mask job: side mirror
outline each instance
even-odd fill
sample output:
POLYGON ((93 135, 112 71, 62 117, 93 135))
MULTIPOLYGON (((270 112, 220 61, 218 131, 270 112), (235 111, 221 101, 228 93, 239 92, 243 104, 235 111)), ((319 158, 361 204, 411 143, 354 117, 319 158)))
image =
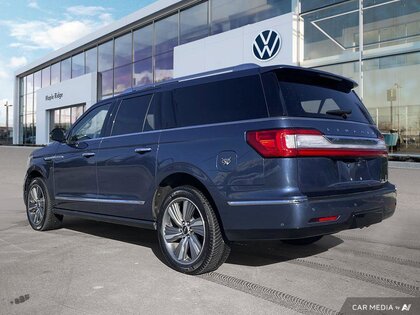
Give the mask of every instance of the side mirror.
POLYGON ((65 134, 65 130, 62 128, 54 128, 50 133, 50 139, 54 141, 61 142, 59 143, 64 143, 66 140, 65 134))

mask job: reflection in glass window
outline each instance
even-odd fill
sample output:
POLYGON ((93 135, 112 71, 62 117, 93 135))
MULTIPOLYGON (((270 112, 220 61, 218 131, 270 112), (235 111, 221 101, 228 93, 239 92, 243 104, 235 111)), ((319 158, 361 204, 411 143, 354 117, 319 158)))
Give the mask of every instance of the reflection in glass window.
POLYGON ((182 44, 190 42, 205 37, 209 35, 208 14, 208 5, 207 1, 194 6, 180 12, 180 43, 182 44))
POLYGON ((104 104, 94 109, 89 113, 75 125, 71 132, 70 139, 73 141, 93 139, 98 138, 101 134, 102 128, 110 106, 110 104, 104 104))
POLYGON ((119 67, 114 69, 114 93, 116 94, 124 91, 129 88, 131 88, 132 76, 132 64, 130 63, 130 64, 125 66, 119 67))
POLYGON ((135 31, 134 31, 133 35, 134 53, 134 61, 142 60, 148 58, 152 56, 153 38, 153 25, 151 24, 149 25, 135 31))
POLYGON ((113 42, 112 40, 98 46, 98 71, 102 72, 103 71, 111 69, 113 66, 113 42))
POLYGON ((95 47, 86 51, 85 52, 85 60, 86 66, 85 73, 89 73, 96 72, 97 70, 97 48, 95 47))
POLYGON ((32 93, 26 95, 26 114, 33 114, 34 112, 33 106, 33 102, 34 94, 32 93))
POLYGON ((61 81, 62 81, 66 80, 71 79, 71 58, 67 58, 69 59, 62 60, 61 63, 61 81))
POLYGON ((36 71, 38 72, 34 73, 34 91, 36 91, 41 88, 41 71, 36 71))
POLYGON ((134 63, 133 84, 133 86, 139 86, 152 83, 153 81, 152 59, 151 57, 134 63))
POLYGON ((101 92, 102 96, 111 95, 113 94, 113 69, 108 70, 103 72, 100 72, 100 77, 99 81, 102 93, 101 92))
POLYGON ((46 87, 50 85, 50 67, 45 67, 47 68, 42 69, 42 87, 46 87))
POLYGON ((33 93, 33 86, 34 88, 33 81, 33 74, 26 76, 26 92, 27 94, 32 93, 33 93))
POLYGON ((132 35, 133 34, 129 33, 127 34, 122 36, 115 39, 115 46, 114 67, 116 67, 126 65, 132 62, 132 35))
POLYGON ((84 74, 85 68, 85 66, 84 55, 83 52, 72 57, 72 78, 74 78, 80 76, 84 74))
POLYGON ((60 82, 60 64, 59 62, 57 63, 52 65, 51 68, 51 85, 55 84, 60 82))
POLYGON ((174 47, 178 45, 178 14, 175 14, 164 19, 160 20, 155 23, 155 54, 160 54, 168 51, 173 50, 174 47))
POLYGON ((254 0, 250 1, 236 0, 232 0, 228 1, 224 0, 212 0, 211 3, 212 16, 211 33, 216 34, 243 26, 249 24, 254 23, 280 15, 291 11, 291 1, 275 0, 254 0))
POLYGON ((158 82, 166 80, 173 78, 173 51, 169 51, 169 52, 159 55, 155 57, 155 82, 158 82))
POLYGON ((77 106, 73 106, 71 107, 52 110, 50 112, 50 131, 56 128, 62 128, 67 131, 76 120, 83 114, 84 110, 84 105, 79 105, 77 106))

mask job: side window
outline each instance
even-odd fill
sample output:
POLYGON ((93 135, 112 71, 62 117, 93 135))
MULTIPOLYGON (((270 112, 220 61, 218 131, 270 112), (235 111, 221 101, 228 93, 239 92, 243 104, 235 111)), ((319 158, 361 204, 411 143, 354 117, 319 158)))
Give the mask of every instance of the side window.
POLYGON ((110 107, 112 103, 110 103, 99 106, 91 111, 84 117, 79 121, 71 131, 69 138, 72 141, 78 141, 83 140, 94 139, 100 137, 104 123, 110 107))
POLYGON ((112 136, 126 134, 137 133, 142 131, 146 112, 149 106, 152 95, 146 95, 144 96, 140 96, 132 97, 127 99, 123 99, 120 105, 116 115, 111 134, 112 136))
POLYGON ((233 121, 237 121, 251 119, 264 118, 268 116, 266 104, 259 75, 244 77, 208 83, 177 89, 173 91, 173 107, 176 125, 178 127, 233 121))

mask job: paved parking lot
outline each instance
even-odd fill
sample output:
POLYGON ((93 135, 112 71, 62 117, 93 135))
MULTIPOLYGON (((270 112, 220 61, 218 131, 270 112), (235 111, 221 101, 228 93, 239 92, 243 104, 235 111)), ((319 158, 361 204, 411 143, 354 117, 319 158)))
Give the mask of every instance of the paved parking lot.
POLYGON ((339 310, 347 297, 420 297, 420 168, 390 168, 390 180, 398 185, 398 207, 395 215, 382 223, 362 230, 353 230, 326 237, 312 245, 298 248, 277 242, 234 244, 229 260, 216 272, 198 277, 182 275, 168 268, 163 262, 159 251, 155 232, 129 227, 76 219, 65 219, 63 229, 41 233, 32 230, 27 223, 21 192, 26 162, 30 149, 0 147, 0 314, 200 314, 333 314, 339 310))

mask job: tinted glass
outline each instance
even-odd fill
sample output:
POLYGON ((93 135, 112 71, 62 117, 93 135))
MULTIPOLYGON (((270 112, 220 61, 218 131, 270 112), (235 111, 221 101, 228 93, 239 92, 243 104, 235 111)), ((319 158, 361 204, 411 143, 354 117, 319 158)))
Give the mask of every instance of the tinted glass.
POLYGON ((153 25, 149 25, 137 30, 133 33, 134 56, 134 61, 141 60, 152 56, 153 38, 153 25))
POLYGON ((155 82, 158 82, 170 79, 173 77, 173 51, 168 51, 170 52, 164 53, 155 57, 155 82))
POLYGON ((132 69, 133 65, 131 63, 128 65, 117 68, 114 69, 114 93, 116 94, 122 92, 131 87, 132 77, 132 69))
POLYGON ((86 51, 85 52, 85 58, 86 66, 85 73, 97 72, 97 48, 95 47, 86 51))
POLYGON ((110 69, 113 67, 113 42, 112 40, 98 46, 98 71, 102 71, 110 69))
POLYGON ((115 39, 115 45, 114 66, 116 67, 126 65, 132 62, 132 35, 133 34, 129 33, 127 34, 122 36, 115 39))
POLYGON ((70 139, 73 141, 85 140, 92 139, 100 137, 103 126, 109 109, 111 104, 104 104, 94 109, 90 112, 73 128, 71 132, 70 139))
POLYGON ((34 73, 34 91, 36 91, 41 88, 41 71, 39 71, 34 73))
POLYGON ((199 39, 205 37, 209 35, 208 12, 208 5, 207 1, 189 8, 180 12, 180 43, 182 44, 199 39))
POLYGON ((172 50, 178 43, 178 15, 176 14, 160 20, 155 23, 155 53, 160 54, 172 50))
POLYGON ((294 82, 280 82, 280 88, 284 99, 288 114, 292 116, 315 117, 337 119, 344 119, 366 123, 369 123, 368 119, 363 112, 362 108, 363 106, 353 91, 341 91, 322 86, 313 85, 294 82), (339 110, 347 112, 346 118, 340 115, 334 115, 331 111, 336 111, 339 110))
POLYGON ((85 68, 84 54, 82 53, 79 54, 72 57, 72 78, 74 78, 80 76, 84 74, 85 68))
POLYGON ((135 62, 134 64, 133 85, 134 86, 139 86, 152 83, 153 81, 152 59, 151 57, 135 62))
POLYGON ((118 110, 116 118, 113 126, 111 135, 118 135, 134 133, 141 132, 143 128, 144 118, 150 102, 151 95, 144 96, 134 97, 128 99, 124 99, 121 104, 118 110))
POLYGON ((108 96, 113 94, 113 69, 111 69, 100 73, 99 77, 100 89, 102 96, 108 96))
POLYGON ((50 67, 47 67, 42 70, 42 87, 45 87, 50 85, 50 67))
POLYGON ((27 94, 32 93, 33 93, 34 86, 33 82, 34 82, 33 74, 26 76, 26 92, 27 94))
POLYGON ((61 63, 61 81, 67 80, 71 78, 71 60, 69 57, 68 59, 62 60, 61 63))
POLYGON ((51 85, 55 84, 59 82, 60 82, 60 63, 56 63, 51 66, 51 85))
POLYGON ((211 27, 212 35, 233 29, 274 17, 291 11, 291 0, 235 0, 211 0, 211 8, 212 22, 211 27))
POLYGON ((261 82, 258 76, 245 77, 226 80, 188 87, 175 90, 173 96, 174 114, 177 127, 205 124, 252 119, 268 117, 266 105, 262 89, 261 82))

